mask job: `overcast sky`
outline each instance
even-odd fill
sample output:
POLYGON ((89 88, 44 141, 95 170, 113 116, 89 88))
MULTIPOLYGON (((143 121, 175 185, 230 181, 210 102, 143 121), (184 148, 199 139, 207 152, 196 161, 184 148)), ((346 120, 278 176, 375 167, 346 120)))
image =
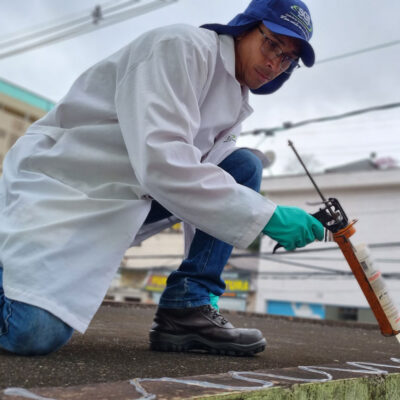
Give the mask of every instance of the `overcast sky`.
MULTIPOLYGON (((243 131, 254 129, 279 126, 286 121, 296 122, 307 119, 344 113, 350 111, 389 103, 400 102, 400 44, 344 59, 314 65, 312 69, 302 68, 276 93, 266 96, 250 96, 254 112, 243 125, 243 131)), ((145 15, 69 40, 0 60, 0 77, 33 91, 54 101, 59 100, 66 92, 74 80, 88 67, 117 50, 144 32, 155 27, 175 23, 185 23, 196 25, 213 22, 226 23, 249 4, 247 0, 179 0, 174 3, 145 15)), ((389 111, 383 111, 334 122, 316 124, 275 134, 274 138, 244 137, 238 144, 246 146, 256 146, 264 151, 273 149, 278 157, 270 172, 274 174, 282 173, 294 158, 287 144, 288 137, 292 140, 301 154, 313 155, 318 165, 326 167, 368 157, 373 150, 380 156, 391 156, 400 160, 400 108, 389 111)), ((314 24, 314 35, 311 41, 317 55, 317 61, 341 54, 400 40, 400 0, 307 0, 314 24)), ((15 0, 2 3, 0 37, 38 25, 61 19, 65 16, 90 10, 97 4, 103 4, 105 0, 15 0)))

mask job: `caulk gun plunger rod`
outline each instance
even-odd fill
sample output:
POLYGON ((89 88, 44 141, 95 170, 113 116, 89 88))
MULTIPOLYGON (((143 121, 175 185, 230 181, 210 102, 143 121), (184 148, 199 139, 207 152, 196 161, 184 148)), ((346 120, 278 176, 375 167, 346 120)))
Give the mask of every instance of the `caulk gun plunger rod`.
POLYGON ((326 202, 326 200, 324 196, 317 185, 301 158, 294 146, 293 142, 290 140, 288 140, 288 145, 291 147, 299 161, 303 167, 306 173, 310 179, 315 188, 323 201, 324 202, 326 202))
MULTIPOLYGON (((311 181, 322 200, 326 205, 327 201, 317 185, 307 168, 297 151, 294 146, 293 142, 290 140, 288 140, 288 145, 291 147, 297 158, 303 167, 307 175, 311 181)), ((331 215, 334 219, 335 220, 337 220, 337 217, 334 212, 331 208, 332 207, 328 206, 328 210, 331 215)))

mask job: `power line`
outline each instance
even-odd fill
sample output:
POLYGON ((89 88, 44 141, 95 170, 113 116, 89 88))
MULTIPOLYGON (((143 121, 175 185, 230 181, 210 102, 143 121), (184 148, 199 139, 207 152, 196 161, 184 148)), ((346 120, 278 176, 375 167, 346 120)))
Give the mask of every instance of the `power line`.
POLYGON ((266 136, 273 136, 277 132, 292 129, 311 124, 316 123, 338 120, 355 116, 367 113, 391 109, 395 108, 400 107, 400 102, 394 103, 371 107, 352 111, 332 116, 309 119, 294 123, 290 122, 284 122, 281 126, 270 128, 264 128, 247 131, 241 133, 241 136, 250 135, 256 135, 263 134, 266 136))
MULTIPOLYGON (((340 248, 335 245, 335 246, 307 249, 308 248, 297 249, 293 252, 289 253, 285 252, 278 252, 273 255, 273 257, 287 256, 289 254, 294 255, 312 253, 323 253, 333 251, 339 252, 340 248)), ((123 257, 126 259, 137 259, 141 258, 145 259, 152 258, 150 259, 165 258, 182 258, 184 254, 181 253, 177 254, 154 254, 132 255, 127 255, 123 257)), ((247 253, 248 252, 236 254, 236 253, 231 254, 230 258, 257 258, 260 256, 271 256, 271 252, 261 252, 247 253)), ((398 242, 372 243, 368 243, 368 247, 372 249, 387 248, 400 248, 400 241, 398 242)))
MULTIPOLYGON (((324 140, 325 146, 313 141, 313 135, 320 135, 320 127, 317 125, 300 127, 298 133, 299 137, 307 137, 309 145, 307 146, 308 152, 319 152, 325 154, 336 154, 340 151, 340 154, 364 154, 372 151, 382 153, 400 153, 400 142, 395 140, 398 129, 400 123, 400 119, 392 120, 377 118, 370 120, 364 120, 360 118, 355 119, 346 119, 333 121, 328 125, 324 127, 324 140), (358 143, 356 147, 348 148, 350 147, 337 140, 338 131, 345 131, 349 137, 356 135, 361 131, 363 132, 363 140, 358 143), (379 131, 380 140, 376 143, 377 131, 379 131), (382 141, 382 138, 391 140, 386 140, 382 141)), ((269 137, 275 137, 272 131, 265 135, 258 135, 259 139, 251 145, 255 148, 260 148, 269 137)), ((290 134, 290 132, 281 132, 279 136, 284 135, 283 138, 290 134)), ((253 131, 243 132, 248 135, 253 131)), ((258 129, 260 132, 264 129, 258 129)))
MULTIPOLYGON (((63 24, 67 21, 72 22, 82 17, 82 13, 87 18, 93 12, 93 8, 91 8, 63 16, 49 22, 45 25, 42 23, 30 27, 7 35, 3 35, 1 39, 0 43, 12 42, 14 40, 22 38, 28 38, 37 34, 42 31, 49 29, 54 28, 63 24)), ((117 0, 111 0, 106 3, 99 4, 104 14, 110 5, 115 6, 117 1, 117 0)), ((126 0, 118 0, 121 3, 125 3, 126 5, 126 0)), ((133 0, 137 2, 141 0, 133 0)))
POLYGON ((396 40, 396 41, 389 42, 378 45, 371 47, 358 50, 331 57, 326 58, 319 61, 316 61, 315 64, 320 64, 333 61, 340 59, 351 57, 355 55, 356 55, 373 51, 393 46, 400 44, 400 40, 396 40))
POLYGON ((311 270, 327 273, 331 273, 339 275, 347 275, 351 274, 351 271, 341 270, 320 266, 312 265, 300 262, 295 261, 291 261, 286 258, 278 257, 273 256, 275 255, 262 256, 261 254, 260 259, 282 264, 282 263, 288 265, 296 267, 299 267, 311 270))
MULTIPOLYGON (((15 49, 10 49, 0 54, 0 59, 8 57, 23 52, 49 44, 55 43, 84 34, 96 29, 120 22, 124 20, 152 10, 152 9, 162 7, 178 0, 157 0, 145 6, 142 12, 129 15, 129 7, 141 1, 142 0, 131 0, 124 2, 120 0, 118 5, 115 1, 110 1, 101 5, 97 5, 94 9, 85 12, 83 17, 79 14, 74 14, 73 18, 66 22, 64 17, 59 24, 55 21, 45 28, 41 25, 30 29, 21 31, 4 38, 0 43, 0 48, 8 48, 11 46, 19 45, 22 47, 15 49), (26 44, 39 37, 43 38, 37 42, 29 45, 26 44), (125 8, 125 10, 113 16, 109 14, 122 9, 125 8), (118 17, 112 21, 112 17, 118 17), (72 29, 74 25, 78 29, 72 29), (47 37, 54 34, 54 37, 47 37)), ((320 64, 361 54, 400 44, 400 40, 396 40, 367 48, 362 49, 327 58, 316 62, 316 64, 320 64)), ((139 6, 134 9, 138 11, 139 6)))
POLYGON ((27 34, 16 35, 0 43, 0 47, 9 49, 0 53, 0 59, 12 56, 27 51, 44 46, 48 44, 53 44, 64 40, 73 38, 98 29, 121 22, 127 19, 138 16, 168 5, 179 0, 155 0, 132 8, 131 5, 139 2, 141 0, 131 0, 117 6, 109 7, 104 10, 99 5, 94 9, 91 14, 68 21, 56 26, 51 26, 41 30, 27 34), (18 45, 10 48, 11 44, 18 45))
MULTIPOLYGON (((315 253, 322 252, 327 252, 335 250, 339 251, 339 247, 335 246, 329 247, 316 248, 310 249, 311 248, 299 249, 295 249, 297 250, 291 254, 315 253)), ((373 249, 384 248, 400 248, 400 241, 396 242, 374 243, 368 243, 368 247, 373 249)), ((274 255, 278 256, 288 254, 283 252, 278 252, 274 255)), ((257 254, 270 255, 270 253, 263 252, 261 253, 255 253, 257 254)), ((231 255, 233 256, 240 257, 239 253, 238 255, 231 255)))

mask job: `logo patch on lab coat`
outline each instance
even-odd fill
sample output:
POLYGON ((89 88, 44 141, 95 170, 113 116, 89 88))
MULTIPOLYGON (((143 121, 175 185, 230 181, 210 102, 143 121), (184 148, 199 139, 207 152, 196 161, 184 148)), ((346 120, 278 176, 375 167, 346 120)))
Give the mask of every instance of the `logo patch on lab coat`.
POLYGON ((224 143, 231 142, 236 142, 237 140, 237 136, 235 135, 229 135, 225 138, 224 143))

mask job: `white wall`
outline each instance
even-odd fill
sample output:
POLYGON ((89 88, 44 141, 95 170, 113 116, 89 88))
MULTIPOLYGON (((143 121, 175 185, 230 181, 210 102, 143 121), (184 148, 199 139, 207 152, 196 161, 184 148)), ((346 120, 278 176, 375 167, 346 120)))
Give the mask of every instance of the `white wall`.
MULTIPOLYGON (((367 302, 353 276, 342 276, 338 274, 316 275, 327 269, 349 272, 349 268, 340 251, 335 243, 313 243, 304 250, 320 250, 318 251, 297 251, 292 253, 282 252, 274 256, 270 255, 275 242, 264 236, 261 249, 268 259, 261 260, 259 264, 260 277, 258 283, 256 310, 264 313, 266 300, 275 300, 355 307, 368 307, 367 302), (292 263, 305 265, 316 269, 302 267, 292 263), (311 276, 306 274, 313 272, 311 276)), ((390 170, 317 175, 313 177, 326 197, 337 197, 350 219, 357 218, 356 233, 352 238, 352 244, 365 243, 374 245, 371 250, 379 270, 383 273, 400 273, 400 169, 390 170), (396 242, 396 246, 388 247, 384 244, 396 242)), ((317 212, 318 206, 310 206, 305 203, 321 200, 307 176, 289 176, 280 178, 263 178, 262 189, 270 199, 278 204, 302 207, 309 212, 317 212)), ((394 298, 400 305, 400 279, 385 279, 394 298)))

